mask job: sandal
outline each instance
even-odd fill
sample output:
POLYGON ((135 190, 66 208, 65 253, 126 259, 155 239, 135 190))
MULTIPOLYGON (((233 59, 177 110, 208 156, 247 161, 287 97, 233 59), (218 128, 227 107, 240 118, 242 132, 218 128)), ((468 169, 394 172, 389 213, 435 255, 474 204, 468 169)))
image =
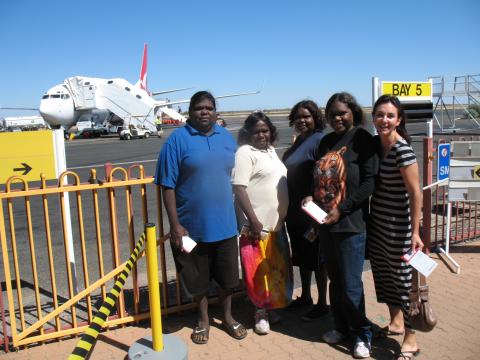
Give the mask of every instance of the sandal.
POLYGON ((399 336, 404 334, 404 332, 399 332, 390 330, 388 326, 385 326, 385 327, 374 330, 374 338, 385 338, 389 336, 399 336))
POLYGON ((193 331, 191 335, 191 340, 196 344, 207 344, 207 343, 209 339, 209 328, 207 328, 196 326, 193 331))
POLYGON ((400 351, 397 355, 397 360, 410 360, 420 354, 420 349, 418 349, 414 351, 400 351))
POLYGON ((233 322, 233 323, 229 325, 225 323, 223 323, 223 325, 227 333, 232 337, 237 340, 241 340, 245 338, 247 335, 247 331, 243 325, 238 322, 233 322))

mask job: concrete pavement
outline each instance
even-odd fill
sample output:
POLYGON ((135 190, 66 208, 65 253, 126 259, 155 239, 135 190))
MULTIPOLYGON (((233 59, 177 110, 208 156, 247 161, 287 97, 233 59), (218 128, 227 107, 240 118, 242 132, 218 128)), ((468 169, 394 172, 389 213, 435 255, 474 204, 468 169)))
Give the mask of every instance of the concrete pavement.
MULTIPOLYGON (((265 336, 256 335, 252 330, 253 323, 251 306, 243 299, 237 299, 234 304, 234 314, 238 320, 248 327, 248 337, 241 341, 234 340, 222 330, 219 319, 219 307, 215 305, 211 307, 212 320, 210 334, 210 342, 206 345, 195 345, 190 340, 190 334, 195 323, 195 313, 188 312, 163 318, 163 333, 174 334, 181 337, 188 346, 189 359, 246 359, 250 360, 263 359, 351 359, 348 343, 331 347, 320 340, 321 333, 330 328, 332 321, 330 317, 312 322, 305 322, 300 319, 301 312, 281 311, 282 321, 272 326, 272 332, 265 336)), ((461 274, 453 274, 436 253, 431 257, 440 263, 429 279, 432 306, 440 320, 437 326, 431 333, 417 333, 419 345, 421 349, 420 359, 475 360, 480 359, 480 240, 464 245, 451 247, 451 255, 461 266, 461 274)), ((89 359, 125 359, 130 345, 140 338, 151 334, 147 323, 145 327, 133 326, 108 332, 101 334, 89 359)), ((76 344, 77 339, 70 339, 1 355, 2 359, 8 360, 15 359, 66 359, 76 344)), ((366 271, 364 275, 367 313, 370 319, 380 326, 388 324, 388 312, 386 306, 376 302, 371 271, 366 271)), ((392 337, 373 342, 372 359, 393 359, 393 354, 398 350, 400 337, 392 337)))

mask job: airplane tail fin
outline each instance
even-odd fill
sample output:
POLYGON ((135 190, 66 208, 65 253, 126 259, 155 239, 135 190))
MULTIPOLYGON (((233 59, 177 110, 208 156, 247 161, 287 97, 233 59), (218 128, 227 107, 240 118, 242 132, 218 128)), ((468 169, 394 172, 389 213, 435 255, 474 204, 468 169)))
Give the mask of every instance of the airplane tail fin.
POLYGON ((139 81, 135 84, 138 88, 139 87, 149 93, 147 83, 147 45, 145 42, 144 47, 142 60, 142 64, 141 68, 139 81))

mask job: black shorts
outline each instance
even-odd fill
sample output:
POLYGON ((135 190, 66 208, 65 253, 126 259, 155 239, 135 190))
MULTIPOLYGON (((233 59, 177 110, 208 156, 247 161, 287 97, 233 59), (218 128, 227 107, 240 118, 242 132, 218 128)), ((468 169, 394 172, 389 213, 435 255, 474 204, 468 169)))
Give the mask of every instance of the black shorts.
POLYGON ((172 251, 178 273, 187 295, 192 296, 200 295, 207 292, 210 286, 211 280, 215 280, 220 287, 225 290, 232 290, 238 286, 239 280, 238 249, 238 243, 237 236, 216 242, 208 243, 198 242, 196 247, 189 253, 182 252, 172 248, 172 251))

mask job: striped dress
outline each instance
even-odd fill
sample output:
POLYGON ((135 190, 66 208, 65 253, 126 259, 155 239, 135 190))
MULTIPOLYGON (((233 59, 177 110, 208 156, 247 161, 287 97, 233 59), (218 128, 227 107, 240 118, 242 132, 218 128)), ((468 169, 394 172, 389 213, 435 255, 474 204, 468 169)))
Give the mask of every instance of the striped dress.
POLYGON ((411 222, 409 202, 409 197, 399 168, 415 163, 416 158, 412 148, 404 139, 399 139, 381 161, 376 186, 371 202, 371 212, 368 230, 368 251, 374 279, 377 298, 378 302, 401 308, 405 318, 405 326, 410 328, 407 314, 409 307, 409 291, 411 287, 412 273, 412 268, 400 259, 411 248, 411 222))

